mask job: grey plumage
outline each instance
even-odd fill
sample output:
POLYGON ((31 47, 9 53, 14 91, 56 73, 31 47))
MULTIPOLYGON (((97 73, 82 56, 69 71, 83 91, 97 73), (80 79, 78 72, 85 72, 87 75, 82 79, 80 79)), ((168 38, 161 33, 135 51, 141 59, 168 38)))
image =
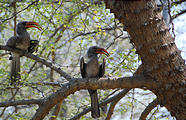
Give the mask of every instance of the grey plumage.
MULTIPOLYGON (((19 22, 16 28, 16 31, 18 36, 14 36, 9 39, 7 43, 7 46, 20 49, 23 50, 27 50, 30 45, 30 37, 24 26, 22 22, 20 24, 19 22)), ((10 53, 12 54, 12 58, 11 71, 10 75, 11 77, 11 84, 12 84, 21 78, 20 73, 20 55, 16 53, 12 53, 14 52, 10 53)))
MULTIPOLYGON (((30 36, 26 29, 32 27, 38 28, 40 30, 42 29, 36 26, 38 26, 38 23, 34 22, 23 21, 23 22, 18 23, 16 27, 17 36, 14 36, 10 38, 9 39, 6 44, 6 45, 10 47, 15 48, 26 51, 28 51, 28 49, 30 46, 30 36)), ((12 57, 11 58, 12 62, 11 67, 11 71, 10 75, 11 80, 11 84, 12 84, 21 78, 20 73, 20 57, 22 56, 16 53, 11 52, 12 57)))
MULTIPOLYGON (((83 78, 98 78, 103 76, 105 72, 105 59, 103 59, 103 62, 100 66, 98 62, 98 58, 97 54, 102 54, 109 55, 107 51, 102 48, 100 48, 96 46, 93 46, 89 48, 87 52, 88 60, 87 64, 86 62, 85 64, 83 56, 80 61, 80 68, 81 74, 83 78)), ((97 90, 91 90, 89 89, 88 91, 91 97, 91 106, 92 110, 91 111, 91 115, 93 118, 97 118, 100 117, 100 113, 98 97, 97 90)))

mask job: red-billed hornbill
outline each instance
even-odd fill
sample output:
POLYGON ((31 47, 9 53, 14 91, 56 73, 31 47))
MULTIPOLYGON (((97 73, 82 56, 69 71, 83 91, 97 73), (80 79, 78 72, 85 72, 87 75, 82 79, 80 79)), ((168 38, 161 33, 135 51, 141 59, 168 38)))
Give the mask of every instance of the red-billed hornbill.
MULTIPOLYGON (((80 61, 80 69, 82 77, 83 78, 98 78, 103 76, 105 72, 105 59, 103 59, 103 61, 101 65, 99 65, 98 58, 97 54, 106 54, 104 55, 109 56, 109 54, 104 48, 96 47, 98 46, 93 46, 89 48, 87 52, 88 60, 87 64, 86 62, 85 64, 83 56, 80 61)), ((99 103, 98 100, 97 90, 91 90, 89 89, 88 91, 91 97, 91 115, 93 118, 97 118, 100 117, 99 103)))
MULTIPOLYGON (((30 36, 26 29, 29 28, 34 27, 40 30, 42 30, 41 26, 37 23, 32 21, 24 21, 19 23, 18 23, 16 27, 17 36, 12 36, 14 37, 9 38, 9 40, 8 40, 6 45, 10 47, 15 48, 26 51, 30 51, 31 53, 33 50, 33 46, 31 45, 33 45, 30 39, 30 36)), ((21 78, 20 75, 20 57, 21 55, 17 53, 11 52, 12 57, 11 58, 12 62, 11 67, 11 84, 12 84, 16 81, 21 78)))

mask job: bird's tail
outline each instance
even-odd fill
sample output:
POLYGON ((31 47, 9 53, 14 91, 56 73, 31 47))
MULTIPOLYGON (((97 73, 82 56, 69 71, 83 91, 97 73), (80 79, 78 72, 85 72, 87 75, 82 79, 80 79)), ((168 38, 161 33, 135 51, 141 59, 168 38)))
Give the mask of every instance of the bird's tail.
POLYGON ((93 118, 97 118, 100 117, 100 112, 98 98, 97 90, 88 90, 89 93, 91 97, 91 115, 93 118))
POLYGON ((11 71, 11 85, 15 82, 21 78, 20 73, 20 55, 16 53, 12 53, 12 58, 11 71))

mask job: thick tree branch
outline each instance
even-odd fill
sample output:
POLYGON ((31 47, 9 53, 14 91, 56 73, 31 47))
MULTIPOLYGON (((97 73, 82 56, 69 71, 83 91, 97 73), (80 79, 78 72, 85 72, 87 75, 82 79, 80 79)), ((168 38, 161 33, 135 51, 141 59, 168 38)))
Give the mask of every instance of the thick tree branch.
POLYGON ((107 117, 106 116, 105 120, 110 120, 112 115, 113 115, 113 112, 116 105, 119 101, 119 100, 115 101, 114 100, 111 104, 110 102, 109 112, 108 110, 107 117))
POLYGON ((115 99, 114 98, 114 102, 113 100, 112 103, 110 105, 109 112, 108 110, 107 116, 105 120, 110 120, 113 113, 114 109, 116 105, 121 99, 122 98, 127 94, 130 89, 125 89, 121 92, 126 93, 119 96, 115 99))
POLYGON ((106 116, 105 120, 110 120, 112 115, 113 115, 113 112, 116 105, 128 92, 130 89, 124 89, 122 92, 126 94, 123 94, 115 99, 113 99, 115 100, 111 102, 108 113, 107 114, 107 118, 106 116))
POLYGON ((14 101, 2 102, 0 103, 0 107, 6 107, 11 106, 24 105, 36 104, 40 105, 41 104, 43 100, 41 99, 34 99, 30 100, 22 100, 14 101))
MULTIPOLYGON (((60 85, 62 88, 47 98, 43 100, 25 100, 12 102, 0 103, 1 107, 11 106, 29 104, 39 104, 40 106, 35 115, 33 118, 33 120, 39 120, 44 118, 52 108, 54 106, 71 94, 82 89, 106 89, 125 88, 141 88, 145 87, 149 88, 150 86, 154 86, 155 84, 152 79, 149 79, 143 76, 136 76, 134 77, 113 78, 108 78, 94 79, 90 79, 74 78, 70 80, 71 81, 60 85), (42 101, 42 105, 41 103, 42 101)), ((113 98, 114 100, 119 98, 113 98)), ((107 99, 110 100, 112 99, 107 99)))
MULTIPOLYGON (((116 100, 123 98, 128 92, 130 89, 125 89, 123 90, 117 94, 112 97, 109 98, 105 100, 99 104, 101 108, 103 106, 104 106, 113 101, 116 100)), ((80 113, 71 118, 70 120, 74 120, 78 119, 85 114, 86 114, 91 111, 91 107, 88 108, 84 110, 80 113)))
POLYGON ((140 120, 146 120, 146 118, 153 108, 157 106, 158 105, 158 101, 157 98, 153 100, 145 109, 142 113, 140 117, 140 120))
POLYGON ((48 67, 49 67, 54 70, 66 79, 68 80, 72 79, 71 78, 67 73, 60 69, 60 67, 58 67, 53 64, 51 63, 53 62, 48 62, 48 61, 44 59, 30 53, 25 52, 20 50, 11 48, 7 46, 4 46, 0 45, 0 50, 5 50, 15 52, 27 57, 37 61, 38 62, 39 62, 47 66, 48 67))
POLYGON ((138 88, 149 87, 155 85, 155 84, 153 81, 153 80, 145 78, 144 76, 137 76, 133 77, 115 78, 102 78, 98 80, 99 79, 87 79, 73 78, 70 82, 63 84, 62 83, 62 88, 47 98, 40 108, 37 111, 32 120, 39 120, 44 118, 52 108, 53 106, 57 104, 71 94, 82 89, 106 89, 125 88, 138 88))
POLYGON ((60 101, 55 107, 54 112, 53 110, 52 117, 51 116, 50 120, 56 120, 57 117, 60 111, 61 105, 63 101, 60 101))
POLYGON ((145 87, 150 88, 154 85, 155 85, 155 83, 152 79, 144 77, 143 75, 137 75, 139 76, 127 77, 122 77, 118 78, 114 77, 110 78, 99 78, 101 79, 91 78, 87 79, 86 77, 85 79, 79 78, 75 78, 71 79, 70 83, 63 84, 61 85, 63 86, 67 84, 68 84, 69 89, 71 87, 75 87, 77 84, 78 86, 77 90, 84 89, 107 89, 124 88, 141 88, 145 87))

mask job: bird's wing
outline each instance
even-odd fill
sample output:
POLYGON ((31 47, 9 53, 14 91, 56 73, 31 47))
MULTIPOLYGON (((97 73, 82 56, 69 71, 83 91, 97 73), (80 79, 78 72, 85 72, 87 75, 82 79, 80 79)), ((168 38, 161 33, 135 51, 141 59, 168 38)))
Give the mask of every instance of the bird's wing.
POLYGON ((103 76, 105 73, 105 63, 106 61, 103 57, 103 61, 101 65, 100 66, 99 73, 99 77, 103 77, 103 76))
MULTIPOLYGON (((18 36, 14 36, 10 38, 9 38, 6 44, 7 46, 12 48, 16 48, 17 40, 18 42, 21 41, 19 37, 18 36)), ((9 60, 12 60, 12 54, 11 52, 11 58, 10 56, 9 60)))
POLYGON ((19 37, 18 36, 14 36, 10 38, 9 39, 6 44, 8 46, 14 48, 16 48, 16 43, 20 41, 21 41, 19 37))
POLYGON ((82 78, 85 78, 86 70, 86 63, 84 62, 84 58, 82 57, 80 61, 80 70, 82 78))
POLYGON ((28 49, 29 54, 30 53, 37 52, 39 44, 39 41, 37 40, 30 40, 30 45, 28 49))

